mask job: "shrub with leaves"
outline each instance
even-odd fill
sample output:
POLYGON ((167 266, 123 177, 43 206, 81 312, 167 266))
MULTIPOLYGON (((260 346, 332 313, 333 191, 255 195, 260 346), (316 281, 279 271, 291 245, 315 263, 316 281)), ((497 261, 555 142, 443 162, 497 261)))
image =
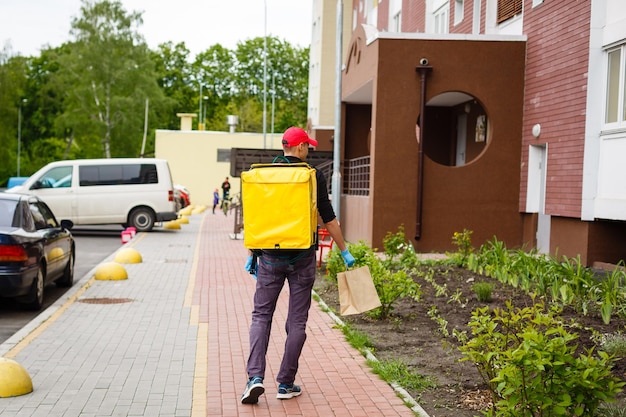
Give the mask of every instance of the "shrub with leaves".
POLYGON ((473 232, 470 230, 465 229, 461 232, 454 232, 452 238, 452 242, 457 248, 457 252, 448 255, 450 258, 457 266, 462 267, 466 266, 468 258, 473 252, 471 237, 473 232))
POLYGON ((472 288, 475 293, 479 302, 491 302, 492 298, 492 294, 494 287, 494 283, 482 282, 478 282, 473 285, 472 288))
POLYGON ((394 309, 394 305, 398 299, 409 297, 418 302, 421 297, 421 286, 408 275, 406 270, 392 271, 386 268, 381 260, 375 259, 369 266, 373 281, 381 302, 381 307, 367 313, 373 317, 383 319, 387 318, 394 309))
POLYGON ((481 375, 492 391, 494 406, 484 415, 501 417, 572 416, 593 416, 600 403, 612 400, 625 384, 613 377, 610 370, 616 359, 601 350, 596 356, 592 349, 577 355, 575 342, 579 335, 569 332, 558 316, 558 310, 545 311, 543 304, 516 310, 509 302, 507 309, 490 312, 488 307, 475 310, 469 323, 473 337, 460 347, 465 359, 475 363, 481 375))
MULTIPOLYGON (((394 304, 401 298, 410 297, 417 301, 421 298, 421 289, 418 283, 412 278, 413 268, 417 265, 418 261, 414 248, 410 243, 405 241, 404 229, 401 225, 396 233, 387 233, 383 241, 384 248, 383 259, 376 254, 375 250, 362 241, 356 244, 347 244, 348 248, 355 259, 354 268, 367 265, 373 278, 373 282, 381 302, 381 307, 366 313, 371 317, 383 319, 389 317, 394 308, 394 304)), ((332 249, 327 261, 327 279, 337 283, 337 273, 347 270, 338 249, 332 249)))
POLYGON ((387 233, 383 240, 384 256, 384 266, 391 270, 409 270, 416 267, 419 263, 418 258, 412 243, 407 241, 405 235, 403 225, 400 225, 396 233, 388 232, 387 233))
MULTIPOLYGON (((363 241, 360 241, 356 244, 352 244, 348 243, 347 246, 351 254, 354 256, 355 260, 354 268, 371 264, 372 260, 376 258, 376 255, 373 249, 363 241)), ((327 258, 326 269, 326 278, 337 284, 337 273, 346 271, 346 266, 338 248, 334 247, 327 258)))

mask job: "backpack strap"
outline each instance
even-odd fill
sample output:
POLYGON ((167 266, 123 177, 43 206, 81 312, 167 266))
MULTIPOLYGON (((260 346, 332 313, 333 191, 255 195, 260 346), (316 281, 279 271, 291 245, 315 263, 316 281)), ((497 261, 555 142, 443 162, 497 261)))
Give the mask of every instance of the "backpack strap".
POLYGON ((287 162, 287 163, 291 163, 290 160, 283 155, 278 155, 273 159, 272 163, 276 163, 277 161, 281 159, 287 162))

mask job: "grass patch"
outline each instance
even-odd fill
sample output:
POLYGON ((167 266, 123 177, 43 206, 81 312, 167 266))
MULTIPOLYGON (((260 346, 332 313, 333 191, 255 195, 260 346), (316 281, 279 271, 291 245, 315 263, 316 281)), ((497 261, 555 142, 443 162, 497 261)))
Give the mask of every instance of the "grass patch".
POLYGON ((346 324, 340 328, 346 338, 346 339, 352 346, 362 352, 365 349, 373 350, 373 344, 367 335, 352 328, 346 324))
POLYGON ((487 303, 492 301, 492 293, 494 288, 494 284, 485 282, 478 282, 473 285, 472 288, 476 295, 478 300, 481 302, 487 302, 487 303))
POLYGON ((413 373, 403 361, 396 359, 389 361, 368 360, 367 362, 375 374, 379 375, 383 380, 389 383, 394 382, 406 389, 412 389, 418 391, 436 387, 436 383, 432 378, 413 373))
POLYGON ((608 354, 613 355, 619 358, 623 358, 626 357, 626 334, 616 333, 614 334, 608 334, 603 336, 601 342, 601 349, 608 353, 608 354))

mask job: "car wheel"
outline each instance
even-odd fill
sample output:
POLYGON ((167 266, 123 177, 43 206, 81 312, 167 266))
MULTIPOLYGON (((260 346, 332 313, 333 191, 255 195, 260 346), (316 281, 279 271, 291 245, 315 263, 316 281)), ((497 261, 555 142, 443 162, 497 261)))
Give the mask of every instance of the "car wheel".
POLYGON ((57 286, 62 287, 71 287, 74 282, 74 269, 75 259, 74 250, 72 247, 69 258, 64 270, 63 276, 56 282, 57 286))
POLYGON ((147 208, 135 208, 131 213, 129 217, 129 224, 136 228, 136 232, 144 232, 152 230, 155 221, 153 212, 147 208))
POLYGON ((43 307, 44 291, 44 275, 41 266, 38 270, 36 280, 34 281, 28 297, 29 301, 23 304, 29 309, 32 310, 39 310, 43 307))

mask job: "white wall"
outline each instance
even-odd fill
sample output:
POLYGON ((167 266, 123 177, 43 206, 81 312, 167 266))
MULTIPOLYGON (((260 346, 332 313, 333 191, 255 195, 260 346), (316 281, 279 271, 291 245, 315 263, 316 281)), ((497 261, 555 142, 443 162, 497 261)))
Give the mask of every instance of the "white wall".
POLYGON ((603 131, 603 118, 606 94, 607 57, 604 48, 626 41, 626 3, 622 0, 597 0, 592 3, 590 37, 590 50, 588 74, 584 168, 583 175, 583 197, 581 219, 591 221, 598 218, 626 221, 626 167, 623 156, 626 152, 626 130, 603 131))

